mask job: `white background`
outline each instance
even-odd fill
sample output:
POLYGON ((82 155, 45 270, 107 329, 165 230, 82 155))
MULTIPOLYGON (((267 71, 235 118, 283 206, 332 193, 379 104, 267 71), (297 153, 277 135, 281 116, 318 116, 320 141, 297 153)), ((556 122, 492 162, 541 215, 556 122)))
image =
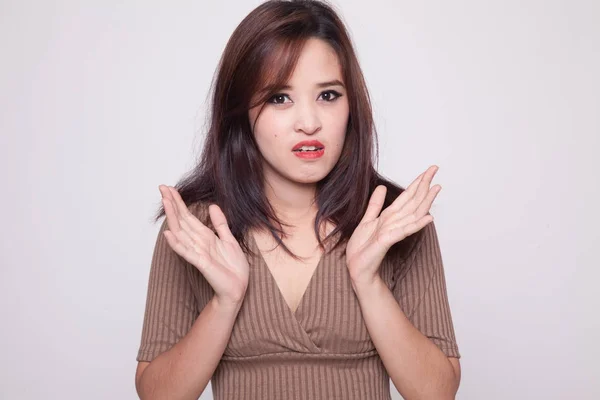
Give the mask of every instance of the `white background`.
MULTIPOLYGON (((597 160, 600 134, 600 3, 596 1, 539 0, 369 1, 337 0, 336 4, 352 35, 372 97, 380 141, 380 172, 404 186, 432 163, 441 166, 435 181, 443 187, 433 209, 443 254, 450 302, 462 359, 463 377, 457 399, 600 399, 598 283, 599 164, 597 160)), ((149 222, 160 201, 159 184, 173 184, 193 165, 200 148, 209 86, 221 52, 235 27, 259 1, 27 1, 0 1, 0 165, 2 217, 0 295, 1 328, 0 399, 134 399, 135 358, 140 338, 150 260, 159 225, 149 222)), ((212 398, 209 386, 202 398, 212 398)))

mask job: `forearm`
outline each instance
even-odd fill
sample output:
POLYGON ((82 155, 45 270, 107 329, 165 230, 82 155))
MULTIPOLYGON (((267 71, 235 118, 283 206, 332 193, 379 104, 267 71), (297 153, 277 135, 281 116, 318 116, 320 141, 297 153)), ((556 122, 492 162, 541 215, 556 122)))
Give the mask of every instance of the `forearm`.
POLYGON ((214 297, 203 309, 187 334, 176 344, 172 348, 156 357, 143 372, 138 385, 138 393, 141 400, 162 399, 174 399, 178 400, 191 399, 197 400, 209 382, 220 360, 229 340, 239 307, 228 307, 220 306, 214 297))
POLYGON ((381 278, 378 278, 370 284, 353 284, 356 293, 360 304, 364 320, 372 340, 393 383, 402 396, 407 400, 422 399, 454 399, 458 388, 458 382, 453 367, 448 358, 436 345, 413 326, 396 301, 392 293, 381 278))

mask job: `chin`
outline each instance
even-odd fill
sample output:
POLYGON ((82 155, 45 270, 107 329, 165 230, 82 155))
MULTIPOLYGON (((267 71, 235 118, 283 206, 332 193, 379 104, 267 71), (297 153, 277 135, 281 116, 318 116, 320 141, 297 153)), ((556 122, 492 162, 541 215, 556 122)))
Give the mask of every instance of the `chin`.
POLYGON ((316 168, 309 169, 302 171, 282 168, 276 168, 271 164, 265 163, 264 168, 265 178, 270 181, 269 176, 276 179, 274 180, 283 179, 296 184, 309 185, 315 185, 326 177, 334 167, 328 168, 322 165, 316 168))
POLYGON ((316 184, 322 180, 327 176, 328 172, 324 173, 316 174, 315 175, 300 177, 302 176, 296 176, 288 177, 288 179, 300 184, 316 184))

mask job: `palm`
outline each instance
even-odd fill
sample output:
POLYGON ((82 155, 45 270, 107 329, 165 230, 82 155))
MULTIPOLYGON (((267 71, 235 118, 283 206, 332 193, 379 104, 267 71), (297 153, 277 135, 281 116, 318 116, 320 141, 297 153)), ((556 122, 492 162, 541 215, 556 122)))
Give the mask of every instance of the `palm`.
POLYGON ((378 186, 372 194, 365 214, 349 240, 346 249, 347 266, 353 279, 366 280, 372 280, 377 274, 379 267, 386 253, 392 245, 421 229, 434 219, 429 213, 433 201, 441 189, 439 185, 430 188, 431 181, 437 171, 437 167, 430 167, 410 184, 408 188, 395 199, 385 210, 381 211, 385 199, 386 187, 382 185, 378 186))
POLYGON ((243 298, 248 283, 249 271, 249 266, 245 255, 239 244, 229 229, 225 216, 217 205, 209 205, 209 212, 210 218, 219 236, 197 219, 188 209, 176 189, 160 185, 161 192, 169 229, 164 232, 166 238, 172 249, 200 271, 214 290, 217 297, 227 303, 238 304, 243 298))
POLYGON ((232 293, 247 285, 249 273, 249 267, 246 257, 239 244, 236 240, 221 239, 213 233, 213 237, 204 246, 198 245, 195 248, 197 255, 191 257, 188 261, 194 265, 200 270, 214 289, 216 293, 232 293))
POLYGON ((370 254, 373 250, 373 244, 378 243, 379 238, 381 221, 377 217, 377 219, 361 223, 357 226, 348 242, 346 249, 346 259, 348 264, 363 264, 365 261, 360 259, 368 259, 374 255, 370 254))

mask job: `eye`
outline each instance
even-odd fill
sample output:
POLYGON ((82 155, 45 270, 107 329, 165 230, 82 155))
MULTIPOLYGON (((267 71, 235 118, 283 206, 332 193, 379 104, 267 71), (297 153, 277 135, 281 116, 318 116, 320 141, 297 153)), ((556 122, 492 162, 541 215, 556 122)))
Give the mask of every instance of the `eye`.
POLYGON ((278 104, 283 104, 285 103, 279 101, 277 100, 281 100, 289 95, 282 93, 278 93, 276 94, 275 94, 270 98, 267 101, 267 103, 278 104))
MULTIPOLYGON (((276 104, 285 104, 285 98, 289 99, 289 95, 285 93, 276 93, 267 100, 267 103, 276 104)), ((326 102, 333 102, 343 95, 335 90, 329 90, 321 93, 321 97, 323 97, 326 102)))
POLYGON ((329 91, 322 92, 322 95, 328 95, 326 98, 326 102, 332 102, 336 100, 343 95, 340 93, 334 90, 327 90, 329 91), (331 97, 332 93, 335 97, 332 99, 331 97))

